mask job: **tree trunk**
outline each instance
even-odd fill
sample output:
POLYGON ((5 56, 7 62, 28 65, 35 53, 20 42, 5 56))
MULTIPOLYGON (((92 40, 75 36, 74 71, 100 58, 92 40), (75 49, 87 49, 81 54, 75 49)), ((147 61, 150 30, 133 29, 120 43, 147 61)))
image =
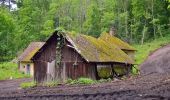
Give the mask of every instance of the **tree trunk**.
POLYGON ((148 29, 146 26, 146 23, 145 23, 142 33, 141 45, 143 45, 145 37, 145 35, 148 29))
MULTIPOLYGON (((152 0, 152 20, 153 22, 154 18, 154 0, 152 0)), ((153 31, 154 35, 154 39, 156 39, 156 29, 154 21, 153 23, 152 21, 153 26, 153 29, 154 33, 153 31)))

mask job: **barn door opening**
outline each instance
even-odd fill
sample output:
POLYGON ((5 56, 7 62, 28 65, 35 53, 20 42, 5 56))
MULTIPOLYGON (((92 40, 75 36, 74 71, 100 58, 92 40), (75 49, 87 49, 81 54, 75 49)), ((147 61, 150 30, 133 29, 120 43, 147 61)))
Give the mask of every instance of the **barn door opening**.
POLYGON ((27 64, 26 71, 27 74, 30 74, 30 64, 27 64))
POLYGON ((112 69, 111 65, 97 65, 97 70, 98 76, 101 80, 101 78, 104 79, 111 78, 113 75, 112 69))
POLYGON ((53 81, 55 78, 55 60, 51 62, 48 62, 47 65, 47 81, 53 81))
POLYGON ((41 83, 45 81, 46 81, 46 77, 47 67, 47 63, 45 62, 38 61, 33 64, 35 64, 34 69, 34 80, 39 83, 41 83))

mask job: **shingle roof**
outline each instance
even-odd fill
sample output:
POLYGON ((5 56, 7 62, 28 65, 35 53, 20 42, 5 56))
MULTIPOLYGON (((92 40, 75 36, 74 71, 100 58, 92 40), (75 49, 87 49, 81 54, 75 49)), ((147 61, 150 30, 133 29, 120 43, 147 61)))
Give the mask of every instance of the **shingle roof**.
POLYGON ((114 44, 119 47, 119 48, 123 50, 127 50, 136 51, 136 49, 135 48, 131 46, 127 43, 118 38, 114 36, 112 36, 107 33, 102 33, 100 37, 98 38, 101 39, 107 42, 107 43, 114 44))
POLYGON ((109 44, 109 43, 104 41, 101 39, 97 39, 93 37, 85 35, 80 35, 80 34, 76 36, 73 36, 69 34, 66 34, 66 38, 74 47, 81 56, 89 62, 112 62, 125 63, 132 64, 134 63, 132 59, 120 49, 120 48, 113 44, 109 44))
POLYGON ((31 42, 29 45, 24 51, 18 58, 18 61, 31 61, 31 59, 34 55, 45 43, 46 42, 31 42))

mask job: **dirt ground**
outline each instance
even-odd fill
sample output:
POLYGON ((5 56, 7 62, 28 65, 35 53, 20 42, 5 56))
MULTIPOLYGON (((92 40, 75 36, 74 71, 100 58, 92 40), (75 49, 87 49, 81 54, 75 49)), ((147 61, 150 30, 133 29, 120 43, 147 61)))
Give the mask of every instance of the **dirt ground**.
POLYGON ((141 73, 143 75, 155 73, 169 73, 170 71, 170 60, 169 62, 170 58, 170 44, 167 45, 162 47, 160 48, 159 48, 150 54, 146 60, 145 59, 144 63, 142 63, 140 67, 141 73))
POLYGON ((23 82, 31 81, 31 79, 22 79, 10 80, 0 81, 0 100, 170 100, 170 60, 169 62, 170 56, 170 45, 168 45, 158 49, 151 54, 149 56, 143 64, 141 64, 141 75, 134 77, 127 78, 126 80, 114 80, 110 82, 106 83, 100 83, 93 85, 71 85, 73 86, 65 85, 61 85, 54 87, 38 87, 26 89, 20 89, 19 84, 23 82))
POLYGON ((24 82, 29 82, 33 80, 30 78, 23 78, 25 79, 21 79, 9 80, 0 80, 0 94, 1 92, 5 92, 8 91, 6 92, 11 91, 15 91, 21 88, 20 87, 19 85, 24 82))
POLYGON ((139 100, 143 99, 148 100, 152 99, 157 100, 166 100, 170 99, 170 74, 151 74, 151 75, 132 77, 125 80, 116 80, 111 82, 105 83, 100 83, 95 85, 81 86, 74 86, 62 85, 55 87, 38 87, 34 88, 26 89, 25 90, 18 87, 18 83, 22 82, 27 80, 25 79, 12 80, 2 81, 0 83, 0 100, 139 100))

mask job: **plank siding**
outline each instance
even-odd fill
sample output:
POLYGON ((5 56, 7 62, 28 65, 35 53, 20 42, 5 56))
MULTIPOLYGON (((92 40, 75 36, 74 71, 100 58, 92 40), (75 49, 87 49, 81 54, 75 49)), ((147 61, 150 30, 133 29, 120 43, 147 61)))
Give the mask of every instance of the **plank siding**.
POLYGON ((38 54, 34 57, 33 62, 35 63, 34 70, 35 70, 34 72, 35 76, 34 74, 34 80, 38 82, 42 82, 48 80, 46 79, 47 77, 47 66, 49 61, 51 63, 54 59, 55 61, 56 56, 55 58, 56 52, 55 53, 56 47, 56 39, 57 38, 53 37, 48 41, 47 41, 45 45, 40 49, 38 54))
POLYGON ((73 46, 67 42, 66 41, 66 45, 63 48, 62 52, 63 51, 62 63, 65 63, 66 67, 66 76, 67 78, 76 79, 80 77, 89 77, 95 79, 95 76, 93 74, 95 70, 95 69, 92 68, 96 65, 92 64, 91 64, 87 62, 72 48, 68 46, 67 45, 73 46), (75 62, 77 65, 78 66, 74 66, 75 62))
MULTIPOLYGON (((68 41, 65 40, 64 46, 62 48, 62 54, 61 61, 61 65, 57 67, 55 64, 55 79, 55 80, 60 81, 64 81, 68 79, 68 78, 75 79, 79 78, 80 77, 86 77, 94 79, 96 79, 96 75, 95 64, 86 62, 74 49, 68 46, 68 45, 72 46, 71 45, 68 41), (74 66, 75 62, 77 65, 78 66, 74 66)), ((47 75, 47 69, 48 63, 50 63, 55 60, 56 60, 56 52, 58 52, 56 48, 57 44, 57 35, 54 36, 52 36, 40 50, 38 54, 35 56, 33 60, 35 64, 34 71, 35 69, 34 75, 35 73, 34 77, 35 81, 40 82, 49 81, 50 79, 54 79, 49 77, 51 76, 47 75)))

